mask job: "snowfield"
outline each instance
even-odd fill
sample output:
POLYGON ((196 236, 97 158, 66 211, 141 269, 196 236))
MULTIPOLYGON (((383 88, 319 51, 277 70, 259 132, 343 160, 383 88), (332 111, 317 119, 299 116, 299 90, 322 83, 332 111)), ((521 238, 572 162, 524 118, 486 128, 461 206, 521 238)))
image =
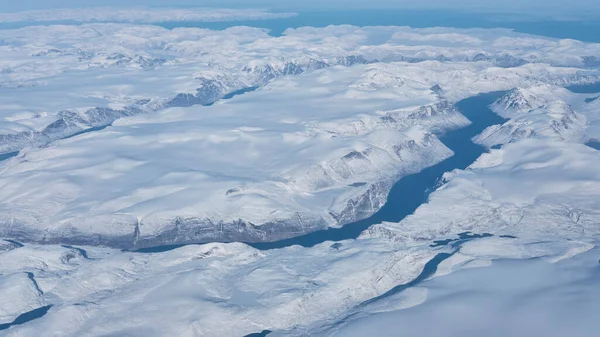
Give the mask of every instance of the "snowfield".
POLYGON ((385 223, 371 227, 363 236, 384 236, 396 241, 419 239, 437 240, 444 235, 469 231, 480 233, 494 233, 519 237, 533 233, 535 237, 556 236, 566 239, 596 238, 600 231, 598 224, 600 201, 599 190, 600 174, 596 167, 600 158, 600 152, 584 145, 548 140, 528 139, 506 145, 481 156, 468 170, 446 173, 443 184, 430 198, 428 203, 421 206, 416 212, 399 223, 385 223))
MULTIPOLYGON (((238 27, 219 32, 200 29, 175 29, 117 24, 35 27, 0 32, 6 52, 1 83, 13 83, 0 89, 11 94, 0 97, 3 117, 0 144, 5 153, 21 150, 18 156, 0 163, 0 235, 24 241, 112 246, 126 249, 193 242, 234 241, 258 242, 282 239, 367 218, 383 206, 392 184, 400 178, 440 162, 453 154, 436 138, 441 134, 470 124, 452 105, 459 100, 483 92, 511 89, 587 83, 598 79, 598 71, 586 68, 587 54, 598 54, 599 46, 567 40, 550 40, 498 30, 412 29, 400 27, 356 27, 346 26, 289 30, 283 37, 273 38, 260 29, 238 27), (449 37, 469 48, 446 43, 449 37), (540 47, 534 50, 523 46, 525 42, 540 47), (544 60, 534 55, 544 49, 544 60)), ((583 142, 586 119, 559 100, 532 113, 486 130, 480 142, 490 146, 518 137, 555 132, 560 139, 583 142)))
MULTIPOLYGON (((240 336, 270 330, 270 336, 330 336, 377 335, 378 326, 411 337, 425 324, 430 335, 440 335, 456 314, 474 326, 446 332, 452 335, 475 336, 502 316, 516 323, 498 331, 519 337, 532 334, 527 321, 505 311, 530 314, 532 324, 542 324, 538 311, 556 317, 551 333, 596 331, 598 290, 587 285, 597 281, 600 220, 600 151, 584 144, 600 139, 600 107, 596 94, 576 94, 564 86, 599 82, 600 72, 592 66, 600 56, 600 45, 519 34, 506 30, 336 26, 290 30, 277 38, 258 28, 236 27, 220 31, 186 28, 169 30, 149 25, 107 23, 0 30, 0 156, 0 220, 0 333, 9 336, 165 336, 240 336), (487 128, 472 141, 489 149, 466 169, 447 172, 432 190, 428 200, 401 221, 376 223, 351 240, 260 250, 240 242, 271 242, 344 225, 373 216, 386 203, 391 187, 400 179, 438 164, 455 154, 439 139, 472 123, 454 105, 467 97, 495 91, 507 92, 489 108, 507 121, 487 128), (153 253, 133 252, 139 248, 191 244, 153 253), (557 308, 535 296, 539 292, 549 293, 557 308), (559 319, 566 312, 573 307, 577 320, 559 319), (554 289, 584 293, 586 298, 568 296, 554 289), (501 294, 489 302, 481 300, 488 293, 501 294), (527 307, 513 304, 528 295, 527 307), (520 274, 526 283, 513 281, 520 274), (425 316, 441 324, 432 326, 425 316)), ((61 19, 118 20, 127 13, 66 11, 61 19)), ((178 12, 142 12, 132 22, 179 20, 178 12)), ((0 14, 0 21, 46 20, 53 12, 0 14)), ((191 12, 184 15, 254 17, 268 12, 215 12, 211 14, 191 12)))
MULTIPOLYGON (((592 82, 600 79, 590 60, 600 55, 600 46, 571 40, 551 40, 500 30, 411 29, 404 27, 365 27, 339 26, 291 29, 282 37, 271 37, 263 28, 233 27, 222 31, 188 28, 165 29, 156 26, 107 23, 75 26, 35 26, 14 30, 0 30, 0 121, 0 153, 14 152, 28 146, 39 146, 87 129, 109 125, 116 119, 176 106, 207 105, 241 89, 261 86, 286 75, 296 75, 338 65, 347 67, 359 64, 375 63, 382 65, 398 62, 412 63, 417 70, 408 78, 401 73, 379 72, 364 73, 364 78, 352 84, 351 88, 376 94, 380 87, 418 86, 424 82, 442 86, 444 80, 453 87, 447 99, 454 101, 479 92, 533 85, 541 82, 561 85, 592 82), (448 70, 444 79, 434 77, 433 69, 448 70), (473 85, 476 76, 482 82, 473 85), (453 73, 446 67, 453 63, 453 73)), ((322 78, 323 85, 336 79, 322 78)))
POLYGON ((552 264, 536 259, 517 260, 505 259, 497 261, 490 267, 465 270, 423 283, 419 288, 412 288, 411 298, 405 295, 392 298, 381 306, 391 310, 369 313, 333 332, 327 331, 326 336, 362 336, 374 334, 381 336, 413 336, 417 335, 438 336, 478 336, 482 335, 498 337, 511 336, 531 336, 539 333, 551 337, 570 335, 581 337, 595 337, 599 326, 595 319, 598 311, 599 293, 597 289, 598 276, 597 269, 598 250, 595 249, 561 262, 552 264), (427 293, 427 302, 401 311, 393 306, 409 305, 416 299, 419 293, 427 293))
POLYGON ((569 142, 580 142, 592 140, 597 133, 597 126, 600 116, 596 107, 587 95, 575 94, 566 89, 552 86, 543 85, 526 88, 517 88, 507 93, 504 97, 493 104, 492 110, 503 117, 511 119, 503 125, 495 125, 488 128, 474 139, 477 142, 488 147, 517 141, 521 139, 534 137, 539 138, 548 138, 561 140, 569 142))
MULTIPOLYGON (((427 241, 407 243, 393 242, 383 238, 366 238, 336 243, 325 243, 311 248, 293 247, 262 252, 239 243, 193 245, 162 253, 145 254, 86 247, 87 258, 75 249, 65 247, 29 245, 0 254, 2 272, 17 275, 32 270, 41 293, 29 301, 54 304, 45 316, 23 325, 16 325, 6 332, 8 336, 27 336, 41 331, 50 336, 104 335, 161 336, 174 333, 185 336, 240 336, 265 330, 273 330, 278 335, 296 336, 306 334, 329 335, 357 317, 413 307, 427 300, 427 294, 415 287, 370 301, 393 290, 395 286, 411 283, 438 253, 450 255, 438 265, 439 275, 472 267, 489 265, 490 260, 506 258, 520 259, 543 258, 543 264, 552 264, 565 258, 590 250, 593 245, 583 242, 546 239, 542 242, 531 239, 494 238, 468 242, 458 251, 444 247, 432 249, 427 241)), ((20 294, 12 290, 11 298, 20 294)), ((3 293, 8 293, 9 288, 2 288, 3 293)))

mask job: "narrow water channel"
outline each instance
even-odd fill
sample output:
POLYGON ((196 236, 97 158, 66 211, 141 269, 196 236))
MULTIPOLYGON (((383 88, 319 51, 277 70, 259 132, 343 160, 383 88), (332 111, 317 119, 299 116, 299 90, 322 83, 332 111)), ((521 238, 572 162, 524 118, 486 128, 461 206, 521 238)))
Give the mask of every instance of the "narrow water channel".
POLYGON ((8 323, 0 324, 0 331, 9 329, 12 326, 24 324, 30 321, 34 320, 43 316, 49 311, 52 305, 46 305, 48 306, 41 307, 22 314, 16 318, 13 322, 8 323))
MULTIPOLYGON (((506 120, 496 114, 489 109, 489 105, 504 95, 505 91, 482 94, 459 101, 456 106, 464 116, 471 120, 472 124, 464 128, 452 131, 440 136, 441 141, 454 152, 453 156, 431 167, 423 169, 421 172, 403 177, 394 185, 389 194, 386 204, 377 212, 369 218, 346 225, 340 228, 330 228, 299 236, 274 242, 248 243, 252 247, 261 250, 277 249, 295 245, 310 247, 328 241, 339 241, 357 238, 363 231, 371 226, 385 221, 392 222, 398 222, 415 211, 422 204, 426 202, 430 193, 434 191, 437 183, 444 173, 456 169, 465 169, 487 150, 483 147, 473 143, 471 139, 489 126, 504 123, 506 120)), ((175 249, 185 245, 170 245, 154 247, 143 248, 136 251, 143 253, 150 253, 161 252, 175 249)))
POLYGON ((19 152, 10 152, 12 153, 8 153, 0 154, 0 162, 1 162, 10 158, 17 156, 19 152))
POLYGON ((454 152, 454 156, 445 160, 418 173, 404 177, 395 184, 390 192, 386 203, 377 213, 366 219, 346 225, 341 228, 331 228, 292 238, 275 242, 255 243, 249 243, 254 247, 261 250, 281 248, 293 245, 308 247, 327 241, 338 241, 355 238, 372 225, 386 221, 391 222, 398 222, 415 211, 422 204, 426 202, 430 193, 435 190, 435 186, 444 173, 456 169, 465 169, 487 150, 483 147, 473 143, 471 139, 489 126, 504 123, 506 120, 496 114, 489 109, 489 105, 505 94, 505 92, 491 92, 468 98, 457 103, 457 108, 473 123, 467 127, 449 132, 440 137, 441 141, 454 152))

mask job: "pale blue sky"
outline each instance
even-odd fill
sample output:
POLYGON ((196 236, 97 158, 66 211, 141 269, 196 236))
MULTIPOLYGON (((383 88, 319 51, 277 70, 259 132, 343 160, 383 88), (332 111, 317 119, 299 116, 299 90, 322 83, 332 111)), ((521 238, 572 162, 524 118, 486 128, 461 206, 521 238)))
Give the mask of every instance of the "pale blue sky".
POLYGON ((187 6, 202 7, 206 6, 215 7, 259 7, 283 10, 326 9, 383 8, 407 8, 429 9, 480 10, 505 13, 509 12, 525 14, 538 14, 542 13, 555 14, 565 13, 569 14, 586 13, 593 11, 600 11, 600 1, 596 0, 417 0, 283 0, 0 0, 0 12, 14 11, 30 9, 41 9, 67 7, 102 6, 187 6))

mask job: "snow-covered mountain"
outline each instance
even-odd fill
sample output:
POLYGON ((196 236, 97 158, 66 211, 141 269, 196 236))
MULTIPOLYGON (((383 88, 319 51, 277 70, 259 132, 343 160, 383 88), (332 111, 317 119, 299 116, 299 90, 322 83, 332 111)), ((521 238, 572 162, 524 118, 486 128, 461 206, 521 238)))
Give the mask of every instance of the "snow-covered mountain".
POLYGON ((511 119, 503 125, 495 125, 488 128, 474 139, 475 141, 488 147, 517 141, 525 138, 536 137, 553 138, 573 142, 581 142, 584 138, 586 123, 585 117, 576 113, 568 103, 559 100, 530 110, 529 111, 511 119))
MULTIPOLYGON (((297 75, 329 67, 364 65, 371 63, 407 62, 437 67, 443 63, 474 63, 452 74, 457 78, 474 76, 463 72, 494 72, 489 79, 505 80, 499 67, 506 67, 506 73, 519 72, 523 85, 530 86, 540 81, 553 84, 585 83, 599 79, 594 72, 576 70, 572 68, 553 68, 549 72, 543 62, 558 66, 584 66, 582 62, 599 51, 596 45, 549 40, 500 31, 418 29, 369 27, 363 28, 346 26, 315 29, 308 27, 288 31, 283 37, 270 37, 264 30, 245 27, 236 27, 221 31, 194 29, 167 30, 159 27, 116 24, 88 24, 79 26, 28 27, 0 32, 2 58, 0 62, 0 90, 7 93, 1 97, 0 151, 4 153, 17 151, 26 146, 38 146, 56 140, 58 135, 69 136, 90 128, 109 125, 116 119, 137 113, 153 111, 175 106, 208 105, 239 90, 265 85, 282 76, 297 75), (533 56, 520 47, 524 40, 543 49, 544 55, 533 56), (64 110, 83 116, 73 123, 62 116, 64 110), (104 125, 86 122, 88 117, 96 120, 105 119, 104 125), (448 37, 463 41, 451 47, 447 42, 448 37), (468 43, 471 48, 462 48, 460 43, 468 43), (417 50, 413 45, 417 40, 420 45, 417 50), (112 109, 110 113, 97 112, 112 109)), ((367 73, 352 86, 359 91, 376 91, 382 88, 421 85, 422 77, 409 78, 383 68, 367 73)))
POLYGON ((546 101, 542 98, 537 97, 535 94, 522 88, 517 88, 512 90, 496 102, 491 106, 492 110, 499 114, 501 117, 510 118, 527 113, 534 109, 543 105, 546 101))
MULTIPOLYGON (((503 70, 494 67, 488 72, 465 71, 470 65, 437 63, 438 69, 428 65, 376 63, 346 67, 330 67, 297 76, 284 76, 251 93, 207 107, 189 104, 117 120, 111 128, 57 142, 41 149, 25 149, 20 155, 2 163, 1 221, 12 225, 0 228, 1 235, 29 241, 111 246, 129 248, 195 242, 228 241, 270 241, 287 238, 332 226, 336 227, 368 217, 381 208, 391 187, 399 178, 435 164, 453 155, 435 136, 470 124, 453 106, 449 98, 472 96, 474 85, 490 91, 531 83, 531 76, 521 76, 525 69, 503 70), (61 194, 38 192, 37 186, 50 186, 61 194), (120 185, 118 191, 106 187, 120 185), (436 85, 445 90, 432 90, 436 85), (95 149, 92 155, 85 149, 95 149)), ((54 128, 45 128, 46 134, 65 135, 78 129, 81 121, 105 124, 128 110, 92 109, 93 115, 64 114, 54 128)), ((200 79, 209 94, 240 82, 227 82, 228 77, 212 76, 227 85, 217 88, 200 79)), ((560 123, 576 123, 577 115, 566 114, 563 120, 560 110, 551 116, 560 123)), ((540 81, 548 81, 545 72, 540 81)))
POLYGON ((518 237, 547 237, 594 242, 600 229, 598 225, 598 200, 596 189, 600 177, 594 168, 600 157, 600 152, 581 144, 552 140, 531 138, 508 144, 483 155, 467 170, 450 172, 445 175, 445 182, 430 198, 429 202, 423 205, 412 215, 397 224, 389 223, 375 226, 364 233, 364 237, 383 237, 395 241, 410 241, 416 238, 413 233, 419 232, 418 239, 434 239, 449 233, 457 233, 467 231, 507 235, 518 237))
MULTIPOLYGON (((45 30, 29 27, 4 36, 9 46, 21 45, 5 58, 15 71, 4 75, 19 79, 20 66, 43 70, 52 82, 0 98, 0 104, 6 106, 2 152, 22 150, 19 156, 1 163, 0 222, 12 224, 0 228, 1 235, 27 241, 113 246, 127 248, 194 242, 229 241, 271 241, 360 220, 376 212, 383 205, 392 184, 400 178, 440 162, 453 154, 435 136, 470 124, 456 109, 453 102, 481 92, 538 87, 530 96, 516 90, 508 95, 523 96, 523 104, 536 105, 535 97, 545 98, 543 87, 590 81, 598 77, 597 71, 535 64, 504 68, 482 60, 454 62, 448 59, 417 62, 382 62, 383 49, 405 48, 406 29, 339 27, 293 29, 280 38, 271 38, 262 30, 239 27, 217 32, 193 29, 166 31, 157 27, 101 24, 55 27, 45 30), (113 62, 143 53, 148 60, 160 58, 168 61, 149 67, 113 62), (54 52, 19 61, 14 56, 40 49, 40 42, 46 50, 78 50, 74 53, 54 52), (91 128, 101 129, 109 124, 113 127, 58 141, 91 128), (39 193, 36 186, 51 186, 60 193, 39 193), (231 97, 250 88, 256 91, 214 104, 222 97, 231 97), (73 83, 80 83, 69 96, 59 94, 73 83), (377 35, 379 44, 363 45, 370 35, 377 35), (231 37, 226 44, 214 44, 231 37), (119 185, 118 191, 106 187, 119 185)), ((543 122, 558 136, 573 139, 580 135, 585 119, 556 103, 541 112, 535 133, 543 122)), ((438 30, 410 30, 414 34, 431 37, 416 56, 427 60, 448 44, 436 41, 438 30)), ((512 38, 461 30, 460 36, 473 35, 468 42, 496 50, 498 41, 512 38)), ((500 142, 528 130, 516 120, 504 130, 490 132, 500 142)), ((595 46, 576 45, 580 52, 593 50, 595 46)), ((562 46, 559 53, 574 52, 562 46)))
POLYGON ((585 98, 581 95, 574 94, 563 88, 554 86, 545 85, 526 88, 517 88, 512 90, 491 105, 491 109, 499 115, 511 119, 502 125, 492 125, 474 139, 478 143, 490 147, 518 141, 522 139, 531 137, 556 139, 571 142, 583 142, 596 132, 592 126, 598 122, 598 114, 590 103, 589 98, 585 98), (574 105, 578 111, 574 111, 574 105))
POLYGON ((447 102, 422 104, 439 99, 426 85, 410 89, 393 86, 381 89, 372 98, 368 90, 359 95, 351 85, 365 73, 382 66, 365 65, 361 67, 325 69, 310 75, 282 78, 257 91, 208 107, 170 108, 159 114, 146 114, 117 121, 113 126, 102 131, 68 139, 38 150, 28 150, 5 162, 3 174, 5 198, 13 198, 24 189, 11 184, 9 177, 32 175, 31 186, 39 183, 38 179, 51 179, 62 195, 39 195, 54 211, 49 212, 46 207, 24 211, 30 201, 45 203, 32 195, 9 202, 22 205, 19 209, 4 206, 0 218, 15 225, 1 229, 4 236, 47 242, 65 242, 81 244, 99 244, 128 248, 187 242, 231 241, 271 241, 367 218, 384 204, 388 191, 398 178, 434 164, 453 154, 431 132, 454 129, 469 123, 447 102), (57 160, 68 166, 88 168, 75 175, 84 174, 78 182, 60 177, 65 170, 54 171, 48 161, 57 160), (72 154, 81 152, 75 148, 95 148, 96 152, 89 159, 60 152, 63 146, 72 147, 72 154), (289 90, 290 87, 317 88, 323 76, 338 79, 319 91, 289 90), (346 123, 358 123, 372 119, 376 124, 348 134, 346 123), (123 179, 122 188, 131 190, 112 191, 104 189, 106 179, 123 179), (68 205, 79 204, 78 200, 87 199, 85 210, 72 211, 68 205), (57 221, 63 224, 48 234, 48 226, 57 221), (389 100, 399 90, 405 91, 405 96, 389 100), (352 109, 337 110, 351 102, 352 109), (117 170, 107 175, 105 171, 109 166, 117 170), (148 191, 136 197, 138 188, 148 191), (31 222, 33 213, 40 221, 31 222), (91 227, 80 227, 85 222, 91 227))
POLYGON ((393 128, 396 129, 404 129, 414 126, 421 126, 435 133, 457 129, 469 125, 470 121, 460 113, 452 102, 442 98, 440 101, 428 105, 383 111, 378 112, 377 114, 362 116, 358 120, 354 119, 347 121, 324 122, 315 127, 320 130, 336 136, 353 136, 362 135, 376 130, 393 128))
MULTIPOLYGON (((432 28, 331 26, 290 29, 282 37, 273 37, 260 28, 236 27, 220 31, 190 28, 165 29, 150 25, 118 24, 85 24, 0 30, 0 154, 19 151, 15 156, 0 161, 0 295, 0 330, 10 336, 52 335, 67 336, 143 335, 238 336, 269 330, 274 335, 342 335, 381 313, 413 307, 430 300, 425 280, 504 259, 529 260, 550 269, 585 252, 595 254, 600 232, 600 152, 582 143, 600 138, 600 115, 595 94, 577 94, 562 88, 570 84, 585 84, 600 80, 594 55, 600 55, 599 44, 543 38, 501 30, 432 28), (283 243, 280 249, 259 249, 235 241, 263 243, 311 233, 315 236, 349 229, 342 226, 371 216, 381 209, 398 179, 420 172, 433 183, 427 190, 408 190, 416 199, 429 196, 413 213, 396 223, 382 222, 365 229, 356 239, 333 242, 318 238, 312 247, 283 243), (508 121, 488 128, 473 140, 488 147, 503 145, 480 156, 468 169, 447 172, 440 181, 432 169, 454 164, 451 144, 461 128, 483 126, 476 110, 468 121, 455 104, 468 97, 496 91, 509 91, 489 107, 508 121), (153 253, 133 252, 137 248, 155 248, 153 253)), ((133 21, 211 18, 210 13, 170 11, 140 11, 133 21)), ((81 21, 119 18, 126 13, 72 11, 63 16, 81 15, 81 21)), ((41 20, 51 12, 0 15, 0 21, 41 20)), ((213 18, 247 18, 269 16, 266 12, 214 12, 213 18)), ((598 313, 584 311, 577 315, 590 322, 598 313)))
MULTIPOLYGON (((33 334, 37 331, 57 331, 63 335, 76 335, 82 331, 93 335, 116 334, 143 329, 143 334, 158 335, 169 333, 208 335, 243 335, 268 329, 285 336, 310 335, 329 335, 373 314, 411 308, 427 302, 430 296, 416 280, 434 262, 434 275, 444 282, 443 275, 471 268, 488 266, 494 261, 507 259, 537 261, 559 272, 565 260, 592 250, 600 233, 598 196, 600 177, 595 169, 600 159, 600 153, 583 145, 540 139, 527 139, 483 155, 468 171, 456 171, 446 175, 445 184, 433 193, 429 201, 400 223, 385 223, 371 227, 356 240, 323 243, 311 248, 297 246, 261 251, 242 244, 212 244, 182 247, 167 252, 147 254, 92 247, 77 248, 53 245, 36 245, 12 246, 0 255, 1 285, 15 284, 11 297, 21 296, 5 317, 13 317, 35 306, 54 305, 44 317, 10 330, 12 336, 33 334), (37 294, 30 278, 22 276, 31 271, 39 290, 37 294)), ((596 268, 597 257, 581 265, 596 268)), ((565 271, 572 281, 573 269, 568 267, 565 271)))
POLYGON ((561 98, 567 99, 571 95, 570 91, 561 86, 553 85, 535 85, 531 86, 515 88, 511 90, 498 100, 491 105, 492 110, 499 115, 505 118, 511 118, 528 113, 533 110, 549 104, 549 103, 561 100, 561 98))

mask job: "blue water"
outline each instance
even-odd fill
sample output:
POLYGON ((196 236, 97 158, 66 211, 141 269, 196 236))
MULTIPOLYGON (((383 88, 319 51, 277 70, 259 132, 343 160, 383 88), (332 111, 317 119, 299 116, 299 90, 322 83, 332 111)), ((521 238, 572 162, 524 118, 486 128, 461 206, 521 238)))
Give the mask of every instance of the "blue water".
MULTIPOLYGON (((477 28, 508 28, 520 32, 556 38, 568 38, 591 42, 600 42, 600 20, 558 20, 540 20, 520 18, 516 15, 505 17, 490 14, 441 10, 434 10, 380 9, 373 10, 308 11, 299 12, 297 16, 288 18, 261 20, 246 20, 223 22, 162 22, 153 24, 170 29, 182 27, 190 27, 220 30, 235 26, 248 26, 269 29, 272 36, 281 36, 286 29, 308 26, 317 27, 346 24, 358 26, 408 26, 417 28, 432 27, 477 28)), ((47 22, 26 22, 0 23, 0 29, 13 29, 31 26, 50 25, 54 24, 77 25, 82 24, 74 21, 49 21, 47 22)))
POLYGON ((13 240, 7 239, 3 239, 3 240, 11 243, 17 247, 18 248, 24 247, 25 246, 21 243, 13 240))
POLYGON ((476 28, 509 28, 519 32, 557 38, 569 38, 592 42, 600 42, 600 21, 564 21, 542 20, 515 20, 514 15, 509 19, 487 14, 441 10, 353 10, 331 11, 316 11, 300 12, 296 17, 264 20, 221 22, 172 22, 156 23, 156 25, 171 29, 181 27, 190 27, 220 30, 235 26, 248 26, 269 29, 272 36, 281 36, 286 29, 308 26, 321 27, 346 24, 358 26, 408 26, 416 28, 435 27, 476 28))
POLYGON ((599 150, 600 150, 600 141, 590 141, 585 144, 586 145, 594 149, 599 150))
POLYGON ((427 300, 423 303, 403 309, 393 309, 393 297, 383 305, 393 311, 372 310, 380 308, 361 308, 352 316, 324 328, 327 336, 424 336, 486 336, 541 336, 546 337, 569 336, 585 337, 599 336, 598 314, 600 271, 597 261, 600 251, 596 248, 557 263, 549 263, 541 259, 496 259, 491 266, 484 268, 468 268, 421 282, 419 287, 427 290, 427 300))
POLYGON ((28 312, 24 313, 17 317, 14 321, 10 323, 0 324, 0 331, 8 329, 13 326, 20 325, 41 317, 45 315, 53 305, 49 305, 47 306, 41 307, 28 312))
MULTIPOLYGON (((600 82, 597 82, 597 83, 581 85, 576 85, 568 86, 567 89, 575 93, 586 94, 590 94, 599 93, 600 91, 600 82)), ((600 32, 598 35, 600 36, 600 32)))
POLYGON ((453 239, 437 240, 433 241, 430 247, 436 247, 445 246, 449 245, 456 246, 468 241, 479 238, 492 237, 494 234, 486 233, 480 234, 476 234, 469 232, 458 233, 458 238, 453 239))
POLYGON ((243 94, 255 91, 260 87, 257 86, 252 86, 244 88, 243 88, 239 90, 226 94, 220 99, 215 102, 207 104, 205 105, 207 106, 211 106, 213 105, 217 102, 223 100, 227 100, 239 95, 243 95, 243 94))
POLYGON ((245 88, 226 94, 220 99, 225 100, 230 99, 236 96, 245 94, 246 93, 252 92, 258 89, 260 87, 256 86, 253 86, 245 88))
POLYGON ((366 182, 355 182, 357 183, 353 183, 347 186, 354 187, 359 187, 363 186, 367 184, 366 182))
POLYGON ((259 333, 255 333, 249 334, 243 337, 265 337, 273 331, 267 330, 263 330, 263 331, 259 333))
MULTIPOLYGON (((470 140, 489 126, 504 123, 506 120, 493 113, 488 106, 502 96, 506 92, 492 92, 468 98, 456 104, 461 113, 471 120, 472 124, 462 129, 452 131, 440 136, 440 140, 455 153, 452 157, 422 171, 402 178, 391 189, 386 203, 377 213, 366 219, 346 225, 341 228, 331 228, 292 238, 274 242, 254 243, 247 243, 255 248, 262 250, 275 249, 295 245, 310 247, 328 241, 339 241, 357 238, 363 231, 371 226, 385 221, 392 222, 398 222, 415 211, 422 204, 426 202, 429 195, 431 193, 444 173, 456 169, 464 169, 477 159, 486 149, 470 140)), ((137 251, 144 253, 151 253, 172 250, 183 245, 170 245, 155 247, 144 248, 137 251)))
POLYGON ((456 169, 465 169, 487 150, 472 142, 471 138, 483 131, 488 126, 504 123, 506 120, 493 113, 488 106, 502 96, 505 92, 494 92, 471 97, 457 103, 457 107, 461 113, 471 120, 472 124, 462 129, 449 132, 441 136, 440 140, 455 153, 452 157, 441 162, 418 173, 407 176, 398 181, 391 190, 386 203, 379 211, 369 218, 346 225, 341 228, 330 228, 305 235, 275 242, 257 243, 248 243, 253 247, 263 250, 281 248, 293 245, 308 247, 327 241, 339 241, 356 238, 366 229, 372 225, 384 222, 398 222, 414 212, 419 206, 427 201, 428 197, 444 173, 456 169))
MULTIPOLYGON (((566 88, 575 93, 588 94, 595 94, 600 93, 600 82, 592 84, 586 85, 573 85, 566 88)), ((600 140, 591 140, 584 144, 596 150, 600 150, 600 140)), ((600 99, 600 96, 593 97, 587 98, 585 100, 586 103, 590 103, 599 99, 600 99)))
MULTIPOLYGON (((435 274, 439 265, 440 264, 455 254, 459 250, 455 250, 450 253, 439 253, 426 263, 420 274, 413 280, 407 283, 396 286, 383 294, 363 302, 356 306, 356 310, 383 299, 400 293, 409 288, 417 286, 435 274)), ((334 324, 334 326, 340 326, 345 324, 353 319, 357 316, 355 312, 341 319, 334 324)), ((329 327, 333 329, 333 326, 329 327)))
POLYGON ((33 21, 11 22, 0 22, 0 30, 17 29, 26 27, 31 26, 37 26, 60 25, 81 25, 81 23, 74 21, 62 20, 60 21, 33 21))
POLYGON ((35 280, 35 276, 32 272, 28 272, 26 273, 28 277, 31 281, 38 292, 39 295, 43 295, 43 292, 39 286, 36 279, 35 280))
POLYGON ((10 153, 0 154, 0 162, 16 156, 20 153, 18 152, 12 152, 10 153))
POLYGON ((391 289, 385 293, 362 303, 360 306, 364 306, 375 302, 385 298, 399 293, 409 288, 414 287, 418 285, 422 282, 426 280, 430 277, 435 274, 440 263, 451 257, 456 251, 452 253, 439 253, 432 259, 427 262, 422 271, 415 279, 405 284, 399 285, 391 289))
MULTIPOLYGON (((308 247, 327 241, 339 241, 356 238, 366 229, 372 225, 384 222, 398 222, 414 212, 420 205, 426 202, 428 197, 444 173, 456 169, 464 169, 477 159, 486 149, 472 142, 471 138, 478 134, 491 125, 504 123, 506 120, 498 116, 489 109, 489 105, 502 96, 505 92, 495 92, 483 94, 460 101, 456 105, 462 114, 472 121, 471 125, 465 128, 453 131, 441 136, 440 140, 455 153, 453 157, 413 175, 406 176, 396 183, 390 192, 386 204, 376 213, 372 217, 334 229, 330 228, 305 235, 275 242, 257 243, 248 243, 253 247, 263 250, 281 248, 293 245, 308 247)), ((567 88, 574 92, 596 93, 600 91, 600 83, 590 84, 591 85, 573 86, 567 88)), ((453 245, 459 244, 471 234, 461 232, 458 239, 439 241, 433 243, 433 247, 453 243, 453 245)), ((588 146, 600 146, 596 143, 588 143, 588 146)), ((484 232, 483 236, 491 235, 484 232)))
POLYGON ((78 132, 69 136, 62 138, 63 139, 68 139, 81 135, 88 133, 99 131, 103 130, 112 125, 113 124, 107 124, 109 125, 105 125, 96 127, 89 128, 78 132))
POLYGON ((78 251, 85 259, 89 259, 88 254, 87 256, 87 251, 83 249, 68 245, 63 245, 61 246, 68 249, 72 249, 78 251))

